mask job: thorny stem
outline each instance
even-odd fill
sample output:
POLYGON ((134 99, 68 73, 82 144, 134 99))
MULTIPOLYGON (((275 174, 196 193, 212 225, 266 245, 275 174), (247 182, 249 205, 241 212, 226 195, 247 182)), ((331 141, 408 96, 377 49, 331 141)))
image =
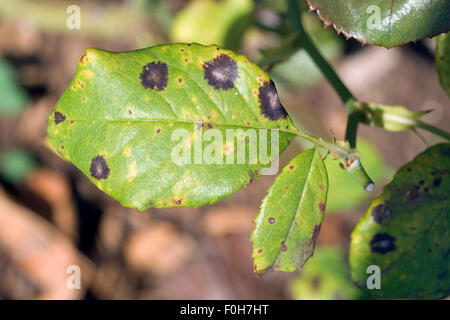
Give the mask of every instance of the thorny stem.
POLYGON ((345 140, 349 141, 351 147, 356 148, 356 141, 357 131, 360 115, 359 109, 355 108, 354 102, 357 100, 354 96, 342 81, 314 44, 309 35, 303 28, 301 17, 301 13, 296 0, 287 0, 288 8, 288 17, 296 31, 300 37, 300 43, 324 75, 328 81, 333 87, 339 96, 345 107, 348 113, 348 119, 345 140))
MULTIPOLYGON (((344 105, 348 113, 348 119, 345 140, 349 142, 351 148, 349 149, 340 147, 335 144, 331 144, 327 143, 326 149, 337 154, 340 157, 347 160, 343 167, 352 174, 364 187, 366 191, 372 191, 375 186, 361 165, 357 153, 349 151, 356 147, 357 129, 361 115, 361 111, 357 108, 356 99, 354 96, 341 80, 313 43, 310 37, 303 27, 301 19, 301 14, 297 0, 287 0, 288 9, 287 15, 299 37, 300 44, 306 51, 333 87, 338 94, 344 105)), ((318 146, 320 141, 323 144, 323 140, 319 138, 318 146)), ((302 137, 311 141, 308 137, 302 137)))

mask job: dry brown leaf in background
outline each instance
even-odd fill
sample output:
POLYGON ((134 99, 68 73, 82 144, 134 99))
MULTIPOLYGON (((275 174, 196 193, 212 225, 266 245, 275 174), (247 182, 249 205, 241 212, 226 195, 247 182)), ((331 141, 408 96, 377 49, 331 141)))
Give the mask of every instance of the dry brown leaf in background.
POLYGON ((218 207, 212 207, 203 218, 203 228, 205 233, 215 237, 223 236, 229 234, 246 233, 250 233, 254 226, 253 221, 258 212, 258 207, 254 206, 242 206, 232 205, 234 206, 218 207))
POLYGON ((52 221, 58 229, 75 243, 77 243, 78 231, 78 222, 74 204, 71 195, 71 187, 65 176, 55 171, 42 168, 38 168, 31 173, 27 178, 26 184, 34 193, 40 196, 48 202, 52 209, 52 213, 51 217, 52 221))
POLYGON ((171 224, 164 222, 155 222, 140 230, 132 234, 125 245, 124 253, 126 260, 130 267, 139 272, 151 271, 159 275, 165 275, 174 272, 185 264, 191 259, 194 248, 194 243, 192 238, 186 234, 182 234, 175 229, 171 224))
POLYGON ((80 299, 89 285, 94 266, 72 245, 70 241, 45 220, 29 210, 11 201, 1 189, 0 191, 0 245, 3 251, 18 269, 28 277, 39 289, 38 299, 80 299), (65 272, 70 265, 78 265, 81 270, 81 290, 72 290, 67 288, 66 283, 70 275, 65 272))

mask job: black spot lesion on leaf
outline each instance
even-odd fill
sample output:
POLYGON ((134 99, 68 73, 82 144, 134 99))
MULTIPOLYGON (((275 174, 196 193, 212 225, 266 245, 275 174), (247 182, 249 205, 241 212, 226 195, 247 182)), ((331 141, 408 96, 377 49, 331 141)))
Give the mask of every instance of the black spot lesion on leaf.
POLYGON ((266 82, 259 88, 259 92, 258 97, 260 104, 259 106, 262 114, 268 118, 275 121, 281 118, 286 118, 288 114, 284 108, 281 103, 274 83, 272 81, 266 82))
POLYGON ((233 88, 235 80, 238 78, 238 69, 237 62, 225 54, 222 54, 212 60, 208 61, 203 65, 204 73, 204 78, 210 86, 214 87, 215 89, 228 90, 233 88))
POLYGON ((160 91, 164 90, 167 86, 168 82, 168 67, 166 63, 159 61, 157 62, 151 62, 145 65, 140 75, 141 83, 144 88, 153 90, 160 91))
POLYGON ((55 112, 54 115, 54 121, 56 125, 57 125, 62 122, 66 119, 66 115, 65 117, 62 113, 59 112, 55 112))
POLYGON ((110 170, 108 166, 104 157, 99 155, 95 157, 94 157, 91 162, 90 171, 92 177, 98 180, 106 179, 109 176, 110 170))
POLYGON ((376 253, 384 254, 388 252, 392 251, 396 249, 395 244, 396 239, 388 234, 386 233, 376 233, 370 242, 370 246, 371 252, 376 253))
POLYGON ((392 216, 393 212, 390 206, 386 205, 388 204, 381 203, 373 208, 371 212, 372 218, 373 216, 374 221, 380 224, 386 219, 392 216))

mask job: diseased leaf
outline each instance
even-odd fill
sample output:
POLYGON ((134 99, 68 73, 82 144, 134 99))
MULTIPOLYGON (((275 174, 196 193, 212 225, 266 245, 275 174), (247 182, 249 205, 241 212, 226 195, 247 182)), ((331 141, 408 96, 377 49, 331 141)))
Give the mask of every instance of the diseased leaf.
POLYGON ((256 225, 252 235, 254 266, 256 273, 263 274, 273 269, 281 271, 290 272, 302 267, 313 253, 315 242, 319 233, 325 210, 328 185, 328 179, 324 163, 316 146, 300 154, 290 161, 273 183, 262 203, 260 212, 255 221, 256 225))
POLYGON ((389 48, 427 37, 432 37, 450 30, 450 2, 446 0, 420 1, 402 0, 381 0, 374 2, 355 0, 307 0, 311 10, 317 10, 317 14, 326 26, 333 25, 337 32, 342 33, 347 37, 352 37, 363 43, 377 45, 389 48))
POLYGON ((215 202, 230 195, 258 177, 262 168, 266 166, 283 151, 294 137, 292 122, 280 102, 274 84, 266 73, 242 56, 215 46, 206 47, 196 44, 174 44, 153 47, 130 52, 116 53, 95 49, 88 49, 80 61, 74 79, 65 91, 50 115, 47 125, 47 130, 51 143, 64 158, 74 163, 96 186, 119 201, 125 206, 143 210, 149 207, 198 206, 215 202), (271 144, 278 132, 280 149, 272 151, 271 144), (239 146, 245 151, 245 161, 238 162, 239 146), (232 129, 236 139, 226 140, 226 129, 232 129), (266 146, 268 159, 261 156, 261 146, 266 146), (204 156, 207 152, 214 157, 210 165, 204 156), (259 141, 254 142, 251 133, 255 133, 259 141), (225 156, 235 160, 230 165, 225 156), (216 155, 224 162, 215 161, 216 155), (264 144, 264 131, 268 137, 264 144))
POLYGON ((445 34, 441 35, 436 38, 436 65, 439 73, 440 81, 442 86, 450 97, 450 32, 445 34))
POLYGON ((377 298, 420 298, 437 299, 447 297, 450 289, 450 239, 448 235, 450 226, 450 143, 432 146, 398 171, 391 183, 385 187, 382 195, 371 203, 365 215, 352 233, 350 260, 353 280, 362 288, 366 288, 367 268, 371 265, 379 265, 381 272, 381 290, 367 290, 377 298))
POLYGON ((220 1, 212 0, 193 0, 183 10, 178 13, 173 23, 170 36, 173 41, 180 42, 190 41, 200 43, 206 45, 217 45, 232 49, 236 48, 245 30, 250 24, 252 20, 250 14, 252 10, 253 4, 251 0, 224 0, 220 1))

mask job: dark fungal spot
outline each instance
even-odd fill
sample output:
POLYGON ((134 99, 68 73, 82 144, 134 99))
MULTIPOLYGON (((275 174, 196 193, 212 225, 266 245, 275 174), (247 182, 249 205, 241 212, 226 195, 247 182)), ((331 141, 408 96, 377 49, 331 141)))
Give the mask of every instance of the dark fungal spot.
POLYGON ((260 249, 256 252, 259 254, 261 254, 263 251, 263 249, 260 249))
POLYGON ((271 224, 275 223, 275 218, 271 217, 269 217, 268 220, 269 223, 271 224))
POLYGON ((315 243, 319 235, 321 227, 321 224, 316 224, 314 228, 312 237, 309 243, 309 247, 314 246, 315 243))
POLYGON ((158 128, 156 131, 157 135, 158 134, 161 132, 161 128, 158 128))
POLYGON ((95 156, 91 162, 90 171, 92 177, 99 180, 107 178, 109 174, 110 170, 108 167, 106 162, 103 156, 95 156))
POLYGON ((236 61, 235 61, 228 56, 223 54, 205 63, 203 67, 204 69, 204 79, 207 80, 208 84, 216 89, 228 90, 234 88, 234 82, 238 77, 238 70, 236 61))
POLYGON ((154 63, 156 62, 151 62, 144 66, 141 74, 140 75, 141 83, 144 88, 153 90, 160 91, 164 90, 168 83, 168 68, 166 63, 160 62, 154 63))
POLYGON ((292 164, 292 165, 289 166, 289 169, 292 170, 296 167, 296 166, 292 164))
POLYGON ((377 253, 384 254, 390 251, 391 251, 395 250, 395 238, 386 233, 376 233, 370 242, 370 247, 372 252, 377 253))
POLYGON ((182 204, 183 198, 179 198, 181 199, 173 199, 172 202, 173 204, 180 205, 182 204))
POLYGON ((438 187, 441 183, 442 179, 438 177, 433 180, 433 185, 434 187, 438 187))
POLYGON ((259 171, 257 170, 249 170, 249 174, 250 180, 249 178, 249 183, 251 183, 256 180, 259 176, 259 171))
POLYGON ((385 219, 391 216, 392 216, 392 209, 386 205, 384 204, 380 204, 378 205, 372 209, 371 214, 375 222, 379 223, 378 224, 382 223, 385 219))
POLYGON ((59 112, 55 112, 54 115, 54 120, 56 125, 64 121, 66 118, 63 114, 59 112))
POLYGON ((283 251, 287 251, 288 247, 287 249, 287 245, 283 244, 282 248, 280 249, 283 251))
POLYGON ((260 104, 261 113, 271 120, 277 120, 281 118, 287 118, 287 113, 281 103, 275 86, 272 80, 271 82, 266 82, 259 88, 259 92, 258 96, 260 104))
POLYGON ((324 212, 325 210, 325 202, 324 204, 321 200, 321 202, 319 202, 318 207, 320 211, 320 212, 324 212))
POLYGON ((407 200, 413 202, 419 197, 419 192, 417 188, 414 187, 410 189, 408 193, 407 200))

